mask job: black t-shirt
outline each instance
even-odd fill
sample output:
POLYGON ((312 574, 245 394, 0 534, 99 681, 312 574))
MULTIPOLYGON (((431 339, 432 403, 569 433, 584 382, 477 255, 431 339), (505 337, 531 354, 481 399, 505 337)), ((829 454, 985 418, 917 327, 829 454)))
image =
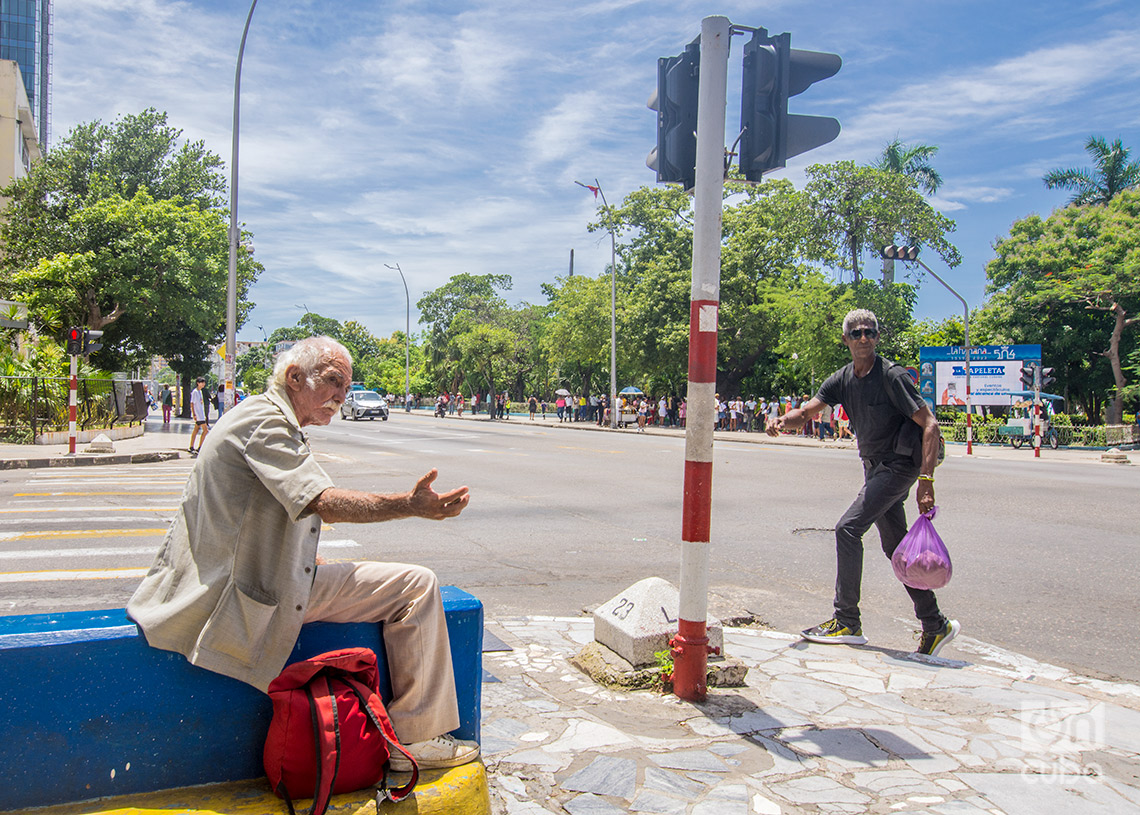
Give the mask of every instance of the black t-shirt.
POLYGON ((922 428, 911 420, 911 416, 925 405, 905 368, 878 355, 867 375, 861 378, 855 376, 853 362, 834 373, 819 387, 816 398, 832 406, 842 403, 857 438, 860 457, 876 461, 910 459, 917 468, 921 462, 922 428))

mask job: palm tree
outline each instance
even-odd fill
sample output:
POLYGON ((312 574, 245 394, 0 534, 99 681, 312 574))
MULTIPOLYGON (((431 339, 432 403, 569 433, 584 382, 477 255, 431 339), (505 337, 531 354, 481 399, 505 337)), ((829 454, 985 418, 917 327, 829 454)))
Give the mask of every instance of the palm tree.
POLYGON ((1092 135, 1084 147, 1095 163, 1095 169, 1053 169, 1042 178, 1048 189, 1067 189, 1075 191, 1069 204, 1086 205, 1104 205, 1120 192, 1140 184, 1140 162, 1128 162, 1130 150, 1124 147, 1119 137, 1110 147, 1102 137, 1092 135))
MULTIPOLYGON (((942 184, 942 178, 929 162, 940 149, 936 146, 924 144, 904 145, 897 136, 893 141, 887 144, 877 162, 874 166, 878 169, 903 175, 914 179, 918 187, 928 195, 933 195, 942 184)), ((894 282, 894 260, 884 259, 882 266, 882 280, 884 288, 894 282)))
POLYGON ((943 182, 936 170, 931 166, 930 161, 938 151, 939 147, 925 144, 905 145, 897 138, 885 146, 884 150, 875 166, 879 169, 904 175, 915 179, 919 188, 929 195, 934 194, 943 182))

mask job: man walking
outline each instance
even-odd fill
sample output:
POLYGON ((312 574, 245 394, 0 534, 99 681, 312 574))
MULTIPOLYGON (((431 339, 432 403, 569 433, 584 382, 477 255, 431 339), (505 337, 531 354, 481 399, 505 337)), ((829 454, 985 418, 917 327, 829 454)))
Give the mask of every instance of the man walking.
MULTIPOLYGON (((834 618, 802 632, 804 638, 814 642, 860 644, 867 642, 861 630, 859 606, 863 555, 862 537, 873 524, 878 527, 884 555, 891 557, 907 531, 904 502, 916 480, 919 512, 926 512, 934 506, 934 469, 938 462, 940 432, 935 418, 916 390, 906 369, 876 354, 880 328, 874 313, 858 308, 848 313, 843 321, 843 340, 852 355, 852 362, 829 377, 814 397, 766 425, 769 436, 804 426, 827 405, 843 404, 855 431, 864 470, 864 485, 853 503, 836 525, 837 569, 834 618)), ((918 653, 933 656, 960 631, 959 623, 942 616, 933 591, 906 587, 923 628, 918 653)))
POLYGON ((194 424, 189 445, 189 452, 196 455, 200 450, 209 431, 208 419, 204 397, 204 390, 206 382, 205 377, 197 377, 196 385, 190 396, 191 412, 194 424), (200 431, 202 439, 195 449, 195 441, 200 431))

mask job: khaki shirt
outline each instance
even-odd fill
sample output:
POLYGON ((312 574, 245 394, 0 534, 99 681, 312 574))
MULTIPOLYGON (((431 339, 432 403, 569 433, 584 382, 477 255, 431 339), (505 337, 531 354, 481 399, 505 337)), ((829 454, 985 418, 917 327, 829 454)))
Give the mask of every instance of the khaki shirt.
POLYGON ((264 691, 282 669, 299 633, 311 591, 321 520, 306 510, 312 501, 334 484, 312 455, 284 388, 273 385, 265 395, 248 398, 229 411, 207 437, 184 492, 180 508, 149 571, 128 604, 128 613, 142 628, 150 646, 182 653, 195 665, 239 679, 264 691))

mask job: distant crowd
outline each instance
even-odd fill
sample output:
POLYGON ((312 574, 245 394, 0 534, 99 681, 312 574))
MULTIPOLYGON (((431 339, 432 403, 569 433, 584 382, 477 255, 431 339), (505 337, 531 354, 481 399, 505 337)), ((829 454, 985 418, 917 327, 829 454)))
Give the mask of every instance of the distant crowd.
MULTIPOLYGON (((572 395, 568 391, 549 398, 532 395, 520 403, 512 401, 508 393, 494 395, 475 393, 468 397, 461 393, 441 393, 435 399, 435 412, 437 416, 487 413, 492 410, 497 419, 510 419, 513 411, 526 413, 531 421, 553 419, 559 422, 591 422, 603 426, 610 424, 611 412, 608 395, 572 395)), ((807 394, 760 398, 739 396, 726 400, 716 393, 717 431, 763 432, 767 422, 800 407, 810 399, 807 394)), ((639 430, 651 426, 681 428, 686 426, 687 404, 684 397, 662 395, 654 399, 640 393, 625 393, 618 396, 619 424, 636 424, 639 430)), ((854 439, 849 419, 842 405, 825 408, 821 414, 793 433, 797 435, 816 436, 821 440, 854 439)))

